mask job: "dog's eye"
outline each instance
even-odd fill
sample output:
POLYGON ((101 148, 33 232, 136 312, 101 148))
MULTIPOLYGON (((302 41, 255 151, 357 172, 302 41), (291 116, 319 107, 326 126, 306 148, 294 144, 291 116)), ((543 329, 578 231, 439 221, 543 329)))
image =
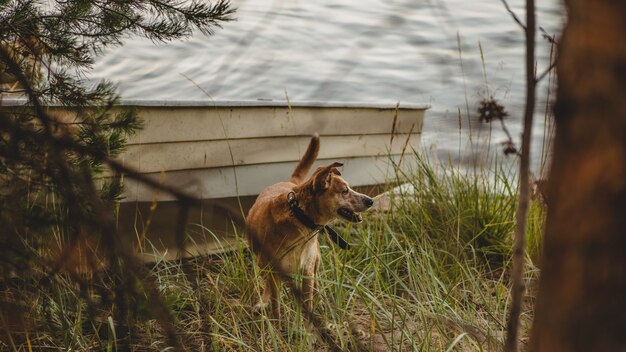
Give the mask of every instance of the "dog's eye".
POLYGON ((349 193, 349 189, 347 188, 345 188, 342 192, 343 195, 347 195, 349 193))

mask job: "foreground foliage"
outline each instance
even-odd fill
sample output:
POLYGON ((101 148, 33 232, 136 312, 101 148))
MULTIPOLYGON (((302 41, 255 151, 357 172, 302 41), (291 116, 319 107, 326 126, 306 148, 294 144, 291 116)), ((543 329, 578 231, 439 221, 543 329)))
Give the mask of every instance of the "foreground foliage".
POLYGON ((161 301, 156 288, 124 239, 117 235, 113 206, 121 193, 120 177, 140 177, 113 159, 124 149, 126 137, 141 126, 135 113, 115 108, 118 97, 113 86, 105 81, 92 86, 83 81, 97 54, 109 46, 121 45, 123 39, 132 34, 144 36, 154 41, 168 41, 187 37, 195 30, 210 34, 222 22, 230 20, 233 11, 228 0, 218 0, 212 3, 201 1, 152 0, 64 1, 0 0, 0 230, 0 279, 4 289, 0 298, 0 313, 7 342, 13 347, 12 333, 30 329, 29 318, 22 313, 33 306, 44 310, 33 314, 48 318, 43 329, 53 332, 49 338, 63 340, 81 350, 93 345, 89 341, 76 345, 71 340, 85 328, 72 319, 72 313, 54 317, 54 309, 96 317, 100 309, 110 310, 118 325, 118 336, 126 336, 137 318, 143 316, 157 317, 167 331, 169 345, 179 345, 173 326, 173 318, 161 301), (92 270, 96 284, 91 285, 75 268, 92 270), (55 293, 68 294, 61 301, 45 300, 47 296, 54 297, 55 293), (101 178, 104 167, 111 168, 111 175, 106 181, 101 178), (70 268, 70 275, 58 275, 65 268, 70 268), (105 275, 98 269, 104 266, 111 268, 105 275), (54 332, 57 325, 66 330, 54 332), (142 310, 148 301, 150 310, 142 310))
MULTIPOLYGON (((501 162, 478 173, 419 159, 409 186, 393 191, 390 211, 366 213, 364 224, 335 225, 353 245, 350 251, 342 251, 325 239, 321 239, 323 255, 317 306, 325 326, 343 349, 385 351, 390 350, 469 351, 501 349, 510 293, 506 267, 510 249, 516 188, 511 182, 510 168, 501 162)), ((177 262, 159 261, 149 268, 167 305, 173 312, 182 343, 189 350, 244 351, 291 351, 324 350, 329 348, 303 320, 303 314, 290 295, 283 295, 281 321, 271 321, 264 315, 252 314, 251 308, 261 292, 258 270, 243 240, 234 250, 212 256, 177 262)), ((95 319, 91 319, 76 287, 60 275, 41 290, 29 292, 22 281, 15 290, 40 303, 30 311, 37 324, 18 336, 40 346, 86 349, 106 347, 115 351, 118 328, 109 310, 94 312, 95 319)), ((132 328, 129 346, 137 350, 159 351, 167 347, 163 329, 153 319, 132 328)), ((540 243, 544 207, 538 203, 531 209, 528 237, 531 243, 540 243)), ((531 264, 525 278, 532 288, 538 272, 531 264)), ((522 337, 530 322, 533 314, 526 310, 522 316, 522 337)), ((105 280, 91 283, 93 289, 111 284, 105 280)), ((534 300, 533 290, 528 290, 527 300, 534 300)), ((148 312, 148 307, 139 305, 138 310, 148 312)))

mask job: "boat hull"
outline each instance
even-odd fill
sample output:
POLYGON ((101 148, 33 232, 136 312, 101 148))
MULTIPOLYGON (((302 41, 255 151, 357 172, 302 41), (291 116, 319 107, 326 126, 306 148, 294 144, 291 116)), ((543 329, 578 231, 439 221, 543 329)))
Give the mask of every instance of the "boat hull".
MULTIPOLYGON (((153 104, 126 102, 136 109, 144 122, 144 128, 130 140, 127 151, 120 156, 120 160, 152 178, 177 188, 198 199, 207 199, 257 195, 265 186, 287 179, 306 148, 313 133, 320 133, 321 145, 317 165, 322 165, 337 161, 344 163, 342 172, 353 186, 368 186, 389 183, 395 177, 394 166, 404 156, 418 149, 426 105, 413 105, 409 106, 317 103, 253 102, 188 103, 153 104)), ((170 195, 159 192, 135 181, 126 179, 124 202, 174 201, 170 195)))

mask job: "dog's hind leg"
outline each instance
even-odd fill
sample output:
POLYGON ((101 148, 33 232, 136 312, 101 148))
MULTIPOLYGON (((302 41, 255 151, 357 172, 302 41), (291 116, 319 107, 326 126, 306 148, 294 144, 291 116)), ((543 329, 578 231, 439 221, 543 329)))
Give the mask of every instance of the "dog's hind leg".
POLYGON ((271 273, 268 273, 265 275, 263 292, 259 303, 256 304, 253 309, 255 311, 259 311, 268 307, 269 304, 271 312, 273 318, 279 318, 279 305, 278 298, 280 291, 280 283, 279 278, 275 275, 271 273))

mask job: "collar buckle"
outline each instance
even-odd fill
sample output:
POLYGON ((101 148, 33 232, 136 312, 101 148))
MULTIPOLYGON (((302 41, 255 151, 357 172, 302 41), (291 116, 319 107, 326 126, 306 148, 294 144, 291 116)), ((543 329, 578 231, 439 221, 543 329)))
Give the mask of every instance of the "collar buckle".
POLYGON ((298 203, 295 194, 295 192, 291 191, 290 193, 289 191, 287 198, 289 206, 293 209, 293 208, 297 207, 298 203))

